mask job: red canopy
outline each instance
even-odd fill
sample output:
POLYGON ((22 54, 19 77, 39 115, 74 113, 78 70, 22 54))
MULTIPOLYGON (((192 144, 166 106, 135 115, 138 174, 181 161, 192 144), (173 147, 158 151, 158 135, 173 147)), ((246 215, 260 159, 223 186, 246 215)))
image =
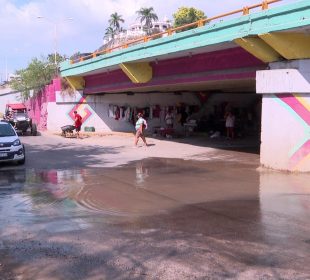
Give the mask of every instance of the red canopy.
POLYGON ((13 109, 14 110, 26 109, 26 106, 24 104, 20 103, 16 104, 7 104, 7 107, 9 107, 13 109))

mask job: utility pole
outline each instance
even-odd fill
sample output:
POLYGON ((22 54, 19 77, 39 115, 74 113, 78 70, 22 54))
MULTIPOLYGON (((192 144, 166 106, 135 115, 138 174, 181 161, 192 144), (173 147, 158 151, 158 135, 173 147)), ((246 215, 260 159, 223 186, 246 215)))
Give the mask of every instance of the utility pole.
POLYGON ((55 70, 55 74, 58 75, 58 65, 57 58, 58 40, 58 25, 62 22, 66 21, 73 20, 73 18, 66 18, 62 20, 58 21, 55 21, 50 19, 43 16, 37 16, 38 19, 44 19, 49 22, 53 24, 54 28, 54 40, 53 38, 54 44, 54 58, 55 70))
POLYGON ((7 61, 7 57, 5 57, 5 76, 7 82, 8 80, 8 70, 7 61))

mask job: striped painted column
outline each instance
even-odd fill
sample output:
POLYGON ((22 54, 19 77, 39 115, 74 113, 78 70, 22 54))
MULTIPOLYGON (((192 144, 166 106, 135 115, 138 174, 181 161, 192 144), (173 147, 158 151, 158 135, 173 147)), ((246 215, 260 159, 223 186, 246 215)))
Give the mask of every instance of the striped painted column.
POLYGON ((262 111, 261 153, 261 164, 266 167, 281 170, 296 172, 310 172, 310 60, 297 60, 288 62, 279 62, 270 64, 270 70, 257 71, 257 94, 263 94, 262 111))

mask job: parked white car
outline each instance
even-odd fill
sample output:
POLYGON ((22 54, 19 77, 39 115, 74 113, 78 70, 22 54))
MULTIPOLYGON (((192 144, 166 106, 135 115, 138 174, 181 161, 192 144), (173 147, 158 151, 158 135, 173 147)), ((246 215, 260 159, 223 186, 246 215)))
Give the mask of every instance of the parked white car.
POLYGON ((0 121, 0 162, 15 162, 19 164, 24 164, 25 162, 25 149, 18 136, 15 130, 10 123, 9 123, 5 121, 0 121))

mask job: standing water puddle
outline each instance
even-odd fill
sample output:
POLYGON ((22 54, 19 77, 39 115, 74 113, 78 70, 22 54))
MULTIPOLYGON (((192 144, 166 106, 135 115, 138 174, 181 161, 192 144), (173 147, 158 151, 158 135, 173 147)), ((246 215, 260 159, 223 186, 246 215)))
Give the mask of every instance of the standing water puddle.
POLYGON ((299 220, 309 218, 310 196, 309 182, 310 175, 304 174, 297 175, 272 172, 258 172, 255 167, 242 164, 217 162, 207 163, 166 159, 150 159, 115 168, 71 170, 10 170, 0 171, 0 209, 1 215, 9 223, 14 221, 25 225, 63 217, 67 219, 82 217, 104 217, 106 222, 135 218, 166 213, 185 207, 205 208, 221 215, 234 215, 238 219, 246 219, 247 214, 254 212, 258 215, 251 217, 252 221, 261 223, 263 219, 263 213, 271 211, 276 215, 284 215, 299 220))
MULTIPOLYGON (((211 269, 221 279, 232 276, 242 276, 244 269, 256 265, 258 272, 262 267, 283 269, 276 275, 287 275, 289 280, 310 275, 307 264, 310 259, 310 199, 310 174, 290 174, 267 171, 257 171, 255 162, 249 164, 218 161, 202 162, 165 159, 149 159, 114 168, 98 168, 75 170, 54 170, 0 169, 0 257, 8 263, 7 272, 13 271, 6 256, 8 251, 26 277, 21 279, 95 279, 135 279, 131 273, 146 275, 148 271, 170 275, 165 267, 159 266, 161 257, 174 262, 173 267, 178 267, 180 280, 185 274, 203 277, 209 273, 206 269, 211 269), (204 270, 186 270, 189 260, 193 260, 191 267, 198 265, 204 270), (94 271, 106 273, 104 278, 93 277, 94 271), (219 262, 225 264, 226 274, 222 274, 222 267, 217 267, 219 262), (48 278, 48 273, 57 274, 57 278, 48 278), (43 265, 47 269, 38 271, 43 265)), ((255 279, 257 275, 269 275, 269 271, 264 270, 259 274, 245 274, 245 278, 255 279)))

